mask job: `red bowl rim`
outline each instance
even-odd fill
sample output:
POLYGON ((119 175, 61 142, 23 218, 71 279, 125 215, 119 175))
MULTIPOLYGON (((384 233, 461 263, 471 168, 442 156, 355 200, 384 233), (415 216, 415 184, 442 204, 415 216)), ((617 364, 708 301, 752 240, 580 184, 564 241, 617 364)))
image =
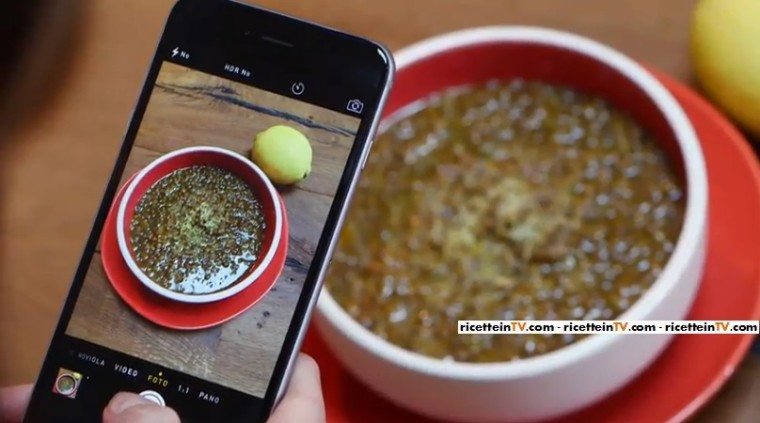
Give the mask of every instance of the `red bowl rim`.
MULTIPOLYGON (((617 320, 647 320, 648 316, 658 315, 663 302, 681 288, 688 292, 688 311, 699 288, 706 249, 708 198, 707 172, 704 157, 695 131, 685 112, 668 90, 649 72, 631 58, 607 45, 580 35, 552 29, 524 26, 494 26, 458 30, 423 40, 403 49, 393 56, 399 73, 419 62, 443 54, 456 54, 460 51, 488 44, 529 44, 554 46, 594 59, 619 72, 651 99, 665 118, 672 129, 683 159, 688 194, 684 222, 674 251, 663 271, 651 288, 617 320), (690 286, 681 286, 682 279, 688 275, 696 275, 697 280, 690 286)), ((332 327, 366 351, 386 362, 394 364, 410 371, 444 379, 464 381, 497 381, 535 377, 548 374, 575 364, 606 349, 620 339, 614 335, 594 335, 574 344, 546 354, 518 361, 494 363, 465 363, 434 359, 399 347, 377 336, 354 320, 324 288, 317 305, 318 323, 332 327)), ((391 113, 379 127, 384 128, 395 113, 391 113)), ((673 335, 659 335, 670 340, 673 335)))

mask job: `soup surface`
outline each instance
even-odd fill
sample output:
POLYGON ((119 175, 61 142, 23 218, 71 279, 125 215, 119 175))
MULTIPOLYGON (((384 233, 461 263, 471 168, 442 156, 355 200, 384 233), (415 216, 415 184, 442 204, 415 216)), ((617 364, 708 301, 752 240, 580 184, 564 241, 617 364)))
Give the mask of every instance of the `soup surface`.
POLYGON ((195 295, 212 293, 229 288, 241 279, 258 259, 265 230, 265 216, 261 203, 246 183, 227 170, 209 166, 193 166, 175 171, 162 178, 147 191, 137 205, 131 225, 131 237, 135 260, 140 267, 151 279, 165 288, 181 293, 195 295))
POLYGON ((515 81, 453 90, 435 96, 405 111, 378 137, 359 184, 326 285, 333 296, 358 322, 395 345, 433 357, 470 362, 506 361, 544 354, 579 340, 571 335, 457 335, 457 321, 470 319, 519 320, 612 320, 631 306, 654 282, 672 253, 683 221, 684 197, 680 181, 651 136, 627 116, 615 110, 600 99, 550 85, 515 81))

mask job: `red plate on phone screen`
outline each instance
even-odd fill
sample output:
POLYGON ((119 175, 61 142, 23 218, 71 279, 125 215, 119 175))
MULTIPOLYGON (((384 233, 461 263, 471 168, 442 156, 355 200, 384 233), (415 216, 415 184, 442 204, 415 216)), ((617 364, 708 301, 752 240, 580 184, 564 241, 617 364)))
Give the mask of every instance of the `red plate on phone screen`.
MULTIPOLYGON (((754 153, 745 139, 721 114, 691 89, 657 72, 657 77, 675 96, 689 116, 698 134, 707 163, 710 194, 708 254, 704 278, 688 319, 703 320, 760 320, 760 200, 760 167, 754 153)), ((609 398, 587 409, 551 423, 666 423, 683 422, 704 405, 728 379, 748 351, 754 335, 682 335, 677 337, 659 359, 637 379, 609 398)), ((312 330, 303 349, 321 364, 327 407, 328 423, 398 423, 431 421, 393 406, 373 394, 347 373, 331 355, 316 331, 312 330)))
POLYGON ((160 326, 180 330, 196 330, 215 326, 231 320, 247 310, 263 298, 275 284, 283 269, 288 249, 288 222, 284 203, 281 198, 283 214, 283 225, 282 236, 276 253, 272 261, 263 274, 246 289, 229 298, 212 303, 192 304, 173 301, 159 296, 148 290, 132 273, 122 258, 116 235, 116 224, 117 206, 122 198, 126 188, 132 180, 134 176, 124 184, 115 198, 111 209, 105 223, 101 240, 102 262, 105 273, 113 288, 126 304, 144 318, 160 326))

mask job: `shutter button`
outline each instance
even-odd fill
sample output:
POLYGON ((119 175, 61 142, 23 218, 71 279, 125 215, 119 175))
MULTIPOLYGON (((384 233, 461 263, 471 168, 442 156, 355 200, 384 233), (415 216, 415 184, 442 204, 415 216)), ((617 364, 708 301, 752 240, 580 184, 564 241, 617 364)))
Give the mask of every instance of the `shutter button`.
POLYGON ((145 399, 155 403, 161 406, 165 406, 166 405, 164 400, 162 396, 158 393, 154 391, 150 390, 142 391, 139 395, 145 399))

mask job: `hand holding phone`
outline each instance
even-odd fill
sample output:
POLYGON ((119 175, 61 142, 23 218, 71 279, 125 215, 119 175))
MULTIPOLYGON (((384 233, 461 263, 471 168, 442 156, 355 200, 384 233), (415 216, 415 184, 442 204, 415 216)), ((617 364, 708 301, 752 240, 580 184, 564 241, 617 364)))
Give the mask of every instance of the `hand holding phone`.
POLYGON ((124 392, 116 395, 109 403, 103 413, 103 423, 180 423, 181 421, 178 415, 173 409, 159 405, 137 394, 124 392))
POLYGON ((378 44, 344 33, 232 1, 179 0, 171 13, 130 123, 126 137, 35 388, 24 422, 100 422, 107 404, 119 392, 134 392, 144 399, 175 410, 182 422, 264 422, 298 412, 297 421, 307 423, 307 418, 325 419, 320 396, 309 391, 309 370, 297 377, 292 393, 283 397, 357 179, 365 162, 394 71, 391 55, 378 44), (289 407, 288 403, 312 404, 315 415, 289 407))
MULTIPOLYGON (((296 362, 288 390, 267 423, 324 423, 326 419, 324 403, 321 389, 319 369, 316 363, 309 356, 301 355, 296 362)), ((179 417, 173 410, 158 405, 135 394, 127 393, 119 393, 109 404, 104 413, 103 423, 180 423, 179 417)))

